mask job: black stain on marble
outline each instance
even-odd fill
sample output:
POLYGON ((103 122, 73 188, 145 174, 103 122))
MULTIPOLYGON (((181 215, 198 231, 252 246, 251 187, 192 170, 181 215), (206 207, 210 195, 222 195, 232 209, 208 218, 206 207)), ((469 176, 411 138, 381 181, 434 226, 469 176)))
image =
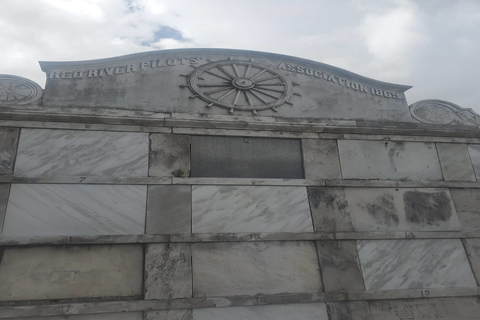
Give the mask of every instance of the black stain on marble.
POLYGON ((377 223, 388 226, 396 226, 399 224, 399 220, 397 208, 395 207, 394 200, 393 196, 389 194, 383 194, 376 198, 373 202, 364 204, 364 207, 370 215, 374 218, 377 223))
POLYGON ((416 223, 425 223, 429 225, 436 225, 440 222, 449 220, 452 214, 451 202, 444 192, 440 192, 428 193, 416 191, 407 191, 404 195, 404 202, 407 222, 416 223))
POLYGON ((387 150, 388 148, 388 156, 393 163, 393 159, 399 157, 401 152, 404 152, 405 150, 405 143, 403 142, 393 142, 395 143, 389 142, 385 142, 384 145, 387 150))
POLYGON ((337 189, 313 187, 311 188, 307 188, 307 192, 310 203, 313 208, 317 209, 320 207, 334 208, 338 210, 345 210, 348 206, 348 202, 337 194, 335 191, 339 189, 337 189))

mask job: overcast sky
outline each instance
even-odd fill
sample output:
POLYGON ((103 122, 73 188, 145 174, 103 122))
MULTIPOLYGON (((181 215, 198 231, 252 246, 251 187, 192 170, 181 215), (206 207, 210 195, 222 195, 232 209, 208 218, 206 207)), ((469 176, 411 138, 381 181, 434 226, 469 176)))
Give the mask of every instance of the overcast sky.
POLYGON ((40 60, 53 61, 98 59, 151 50, 181 48, 230 48, 272 52, 309 59, 333 65, 374 79, 414 86, 406 93, 408 104, 424 99, 440 99, 452 102, 480 113, 480 0, 227 0, 0 0, 0 73, 17 75, 32 79, 44 87, 45 77, 38 64, 40 60))

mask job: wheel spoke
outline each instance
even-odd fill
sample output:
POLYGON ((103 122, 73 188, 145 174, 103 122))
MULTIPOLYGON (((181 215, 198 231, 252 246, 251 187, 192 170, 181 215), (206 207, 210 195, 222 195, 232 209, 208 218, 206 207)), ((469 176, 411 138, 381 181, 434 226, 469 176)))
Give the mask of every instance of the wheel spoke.
MULTIPOLYGON (((283 83, 278 83, 276 84, 260 84, 258 85, 263 87, 266 86, 284 86, 287 84, 283 83)), ((260 81, 256 81, 256 83, 262 82, 260 81)))
POLYGON ((205 70, 204 72, 212 75, 225 80, 230 81, 232 80, 223 76, 221 76, 212 72, 208 70, 205 70))
POLYGON ((221 71, 231 79, 229 80, 233 80, 235 77, 233 76, 221 66, 219 65, 218 64, 217 69, 219 69, 221 71))
POLYGON ((209 95, 215 93, 222 92, 230 89, 230 87, 226 87, 228 88, 223 88, 215 90, 211 90, 211 91, 204 92, 205 95, 209 95))
POLYGON ((240 75, 237 67, 236 64, 232 64, 233 69, 237 78, 240 78, 240 75))
POLYGON ((235 89, 235 88, 231 90, 223 95, 216 100, 220 101, 231 94, 232 93, 236 91, 237 89, 235 89))
POLYGON ((241 90, 237 90, 236 94, 233 101, 233 105, 236 105, 240 96, 242 91, 241 90))
POLYGON ((244 91, 245 96, 249 105, 250 106, 252 106, 253 105, 250 97, 248 94, 248 91, 244 91))
POLYGON ((265 92, 259 90, 255 88, 250 89, 252 90, 262 94, 275 99, 276 99, 280 98, 276 96, 265 92))
POLYGON ((231 84, 198 84, 198 87, 231 87, 231 84))
POLYGON ((260 90, 273 91, 271 92, 285 93, 285 91, 283 90, 278 90, 267 88, 263 88, 262 86, 258 86, 254 88, 260 90))
POLYGON ((250 93, 258 99, 265 104, 267 104, 267 101, 265 100, 253 91, 250 91, 250 93))
POLYGON ((266 69, 264 69, 262 70, 255 75, 251 78, 249 79, 252 80, 259 76, 265 72, 269 70, 266 69))
POLYGON ((244 77, 247 78, 249 73, 251 69, 251 64, 248 64, 247 68, 246 68, 244 77))

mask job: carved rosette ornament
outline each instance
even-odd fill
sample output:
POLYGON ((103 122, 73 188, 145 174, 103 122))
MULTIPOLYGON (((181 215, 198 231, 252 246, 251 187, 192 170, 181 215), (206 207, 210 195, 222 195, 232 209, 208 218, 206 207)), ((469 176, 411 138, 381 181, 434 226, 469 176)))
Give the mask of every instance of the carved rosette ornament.
POLYGON ((298 84, 293 83, 288 79, 271 68, 260 64, 254 63, 254 59, 247 61, 243 61, 230 59, 230 60, 211 62, 198 67, 189 75, 184 75, 187 79, 187 85, 181 85, 181 87, 189 88, 194 94, 189 98, 199 98, 206 102, 208 108, 215 106, 227 109, 232 113, 237 110, 242 111, 249 111, 256 115, 258 111, 270 109, 277 112, 277 108, 285 104, 293 105, 289 100, 295 95, 300 95, 293 90, 293 86, 298 84))
POLYGON ((480 125, 480 115, 476 114, 472 109, 463 108, 448 101, 428 99, 430 100, 423 100, 410 105, 410 112, 415 119, 421 122, 429 124, 449 124, 453 125, 457 124, 468 125, 480 125))
POLYGON ((10 75, 0 74, 0 105, 21 105, 33 103, 40 99, 43 93, 42 88, 36 83, 28 79, 22 77, 10 75))

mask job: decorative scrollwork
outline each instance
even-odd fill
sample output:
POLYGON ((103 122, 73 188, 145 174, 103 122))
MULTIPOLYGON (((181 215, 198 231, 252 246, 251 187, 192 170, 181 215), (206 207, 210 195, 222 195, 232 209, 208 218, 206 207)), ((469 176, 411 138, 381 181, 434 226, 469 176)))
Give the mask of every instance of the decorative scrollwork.
POLYGON ((32 81, 28 79, 21 77, 10 75, 0 75, 0 105, 20 105, 32 103, 40 99, 43 93, 42 89, 39 85, 32 81))

